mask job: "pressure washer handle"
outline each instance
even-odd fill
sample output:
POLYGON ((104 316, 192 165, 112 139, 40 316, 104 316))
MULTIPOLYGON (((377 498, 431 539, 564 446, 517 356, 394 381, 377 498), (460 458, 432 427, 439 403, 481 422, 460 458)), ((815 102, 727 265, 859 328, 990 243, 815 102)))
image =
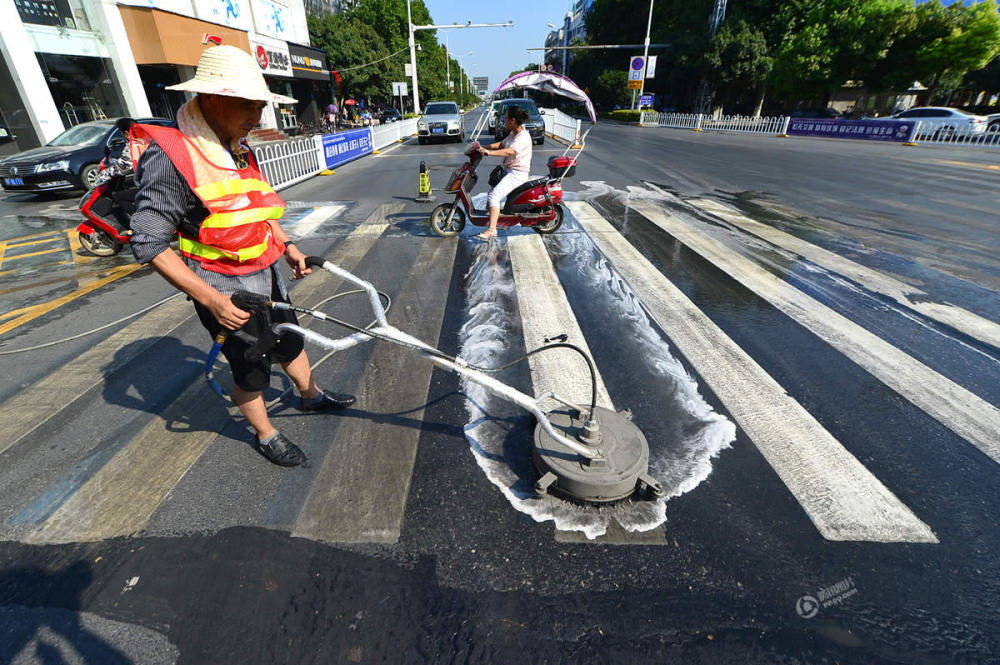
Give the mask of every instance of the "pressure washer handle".
POLYGON ((270 305, 270 300, 267 296, 243 290, 239 290, 232 294, 231 298, 233 305, 242 310, 250 312, 260 312, 267 311, 270 305))
POLYGON ((305 260, 307 267, 314 268, 322 268, 325 262, 323 258, 316 256, 308 256, 305 260))

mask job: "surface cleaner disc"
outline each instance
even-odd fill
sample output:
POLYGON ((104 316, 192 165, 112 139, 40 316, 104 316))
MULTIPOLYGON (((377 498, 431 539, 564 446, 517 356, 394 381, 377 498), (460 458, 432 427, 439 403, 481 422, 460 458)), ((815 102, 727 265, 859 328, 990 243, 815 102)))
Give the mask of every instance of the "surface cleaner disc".
MULTIPOLYGON (((648 474, 648 444, 642 432, 626 417, 603 407, 597 407, 597 415, 603 440, 596 446, 603 453, 604 463, 594 463, 551 437, 540 424, 536 424, 533 440, 533 460, 539 479, 537 490, 541 493, 547 492, 579 502, 590 503, 607 503, 629 498, 638 491, 641 499, 660 491, 659 485, 648 474)), ((556 430, 570 439, 576 439, 584 424, 574 409, 550 412, 548 418, 556 430)))

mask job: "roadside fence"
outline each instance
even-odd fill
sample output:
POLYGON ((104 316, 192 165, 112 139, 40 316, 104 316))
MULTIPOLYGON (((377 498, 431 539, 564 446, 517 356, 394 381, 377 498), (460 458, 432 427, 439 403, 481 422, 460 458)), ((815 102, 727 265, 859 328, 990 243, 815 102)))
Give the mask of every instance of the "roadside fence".
POLYGON ((784 116, 775 117, 733 116, 722 116, 715 118, 706 114, 694 114, 660 113, 653 111, 643 111, 640 115, 640 125, 690 129, 697 131, 711 131, 768 134, 783 134, 787 128, 788 117, 784 116))
POLYGON ((918 122, 914 135, 913 141, 922 143, 949 144, 982 147, 1000 147, 1000 131, 986 131, 979 133, 954 131, 948 128, 932 127, 927 127, 918 122))
POLYGON ((579 145, 581 133, 581 121, 555 108, 546 108, 543 117, 546 134, 557 138, 573 145, 579 145))
MULTIPOLYGON (((283 141, 265 143, 254 146, 254 152, 262 173, 275 190, 281 190, 315 176, 328 168, 322 133, 312 136, 295 138, 283 141)), ((417 118, 412 118, 367 129, 371 138, 370 144, 375 151, 417 133, 417 118)))
POLYGON ((372 129, 372 138, 373 148, 377 150, 417 133, 417 118, 405 119, 386 124, 377 126, 372 129))
POLYGON ((261 170, 267 180, 276 190, 293 185, 317 174, 325 167, 323 156, 321 135, 264 144, 256 147, 254 151, 261 170))
MULTIPOLYGON (((747 116, 723 116, 716 118, 706 114, 661 113, 654 111, 641 111, 639 126, 687 129, 695 131, 710 131, 788 136, 790 116, 757 117, 747 116)), ((954 130, 950 128, 923 126, 918 121, 911 136, 906 139, 906 146, 918 143, 948 144, 975 147, 1000 148, 1000 131, 991 131, 980 133, 954 130)), ((851 134, 845 134, 839 138, 852 138, 851 134)), ((853 138, 861 138, 856 133, 853 138)))

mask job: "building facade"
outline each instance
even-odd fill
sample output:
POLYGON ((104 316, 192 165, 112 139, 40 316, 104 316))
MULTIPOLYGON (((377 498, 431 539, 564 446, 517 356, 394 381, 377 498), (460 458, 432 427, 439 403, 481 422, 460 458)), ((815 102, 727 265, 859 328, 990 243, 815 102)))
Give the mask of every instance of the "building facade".
POLYGON ((329 74, 324 53, 310 48, 303 0, 72 0, 7 0, 0 2, 0 19, 5 27, 0 36, 0 140, 0 157, 44 144, 63 131, 82 122, 125 115, 139 117, 152 115, 171 118, 187 96, 164 88, 192 77, 208 35, 254 54, 272 91, 294 96, 301 101, 293 107, 269 105, 262 118, 262 126, 283 129, 294 127, 297 119, 329 100, 329 74))

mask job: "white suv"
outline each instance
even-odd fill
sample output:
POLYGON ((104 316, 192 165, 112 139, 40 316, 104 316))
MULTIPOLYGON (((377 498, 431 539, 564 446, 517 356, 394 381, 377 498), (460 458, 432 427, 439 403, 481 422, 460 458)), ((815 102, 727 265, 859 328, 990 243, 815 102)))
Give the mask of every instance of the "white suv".
POLYGON ((920 131, 921 135, 932 133, 936 136, 947 136, 955 134, 982 134, 988 126, 988 119, 984 116, 974 115, 962 110, 948 107, 917 107, 892 115, 891 119, 899 119, 914 120, 920 123, 920 131))

